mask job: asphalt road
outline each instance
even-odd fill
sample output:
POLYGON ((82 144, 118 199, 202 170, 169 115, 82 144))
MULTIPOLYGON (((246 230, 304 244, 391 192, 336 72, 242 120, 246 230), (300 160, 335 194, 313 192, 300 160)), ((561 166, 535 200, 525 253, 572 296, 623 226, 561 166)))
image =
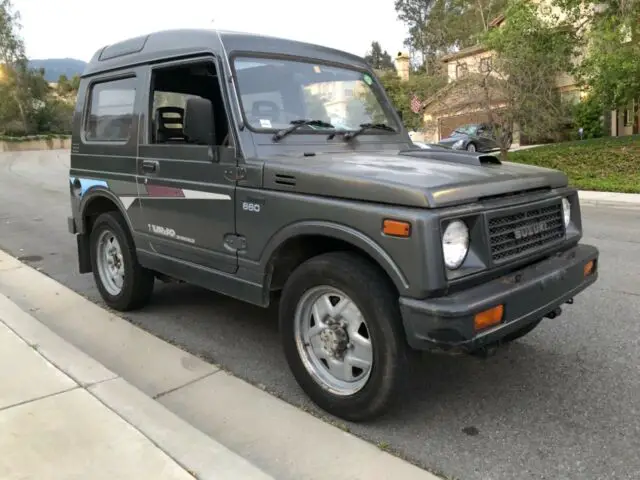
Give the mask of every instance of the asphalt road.
MULTIPOLYGON (((597 245, 601 249, 600 279, 556 320, 547 320, 536 330, 488 360, 424 355, 414 378, 412 393, 395 413, 371 424, 347 426, 355 433, 379 445, 384 445, 422 467, 458 479, 506 480, 521 479, 640 479, 640 272, 640 211, 584 208, 585 242, 597 245)), ((129 320, 163 339, 217 363, 254 384, 260 384, 291 403, 313 409, 294 381, 281 353, 274 315, 206 291, 183 285, 162 285, 157 289, 153 304, 143 311, 128 316, 129 320)), ((74 239, 65 231, 68 208, 67 151, 20 154, 0 154, 0 247, 100 304, 92 277, 77 275, 74 239)))

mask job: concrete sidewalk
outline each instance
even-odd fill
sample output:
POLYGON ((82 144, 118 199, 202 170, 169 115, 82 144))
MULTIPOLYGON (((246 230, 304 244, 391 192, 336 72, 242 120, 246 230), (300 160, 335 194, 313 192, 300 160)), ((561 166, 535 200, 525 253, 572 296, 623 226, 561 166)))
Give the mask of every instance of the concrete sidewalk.
POLYGON ((30 479, 65 480, 79 478, 118 480, 147 478, 156 480, 217 479, 271 479, 246 461, 180 419, 168 410, 62 339, 0 294, 0 479, 5 480, 30 479))

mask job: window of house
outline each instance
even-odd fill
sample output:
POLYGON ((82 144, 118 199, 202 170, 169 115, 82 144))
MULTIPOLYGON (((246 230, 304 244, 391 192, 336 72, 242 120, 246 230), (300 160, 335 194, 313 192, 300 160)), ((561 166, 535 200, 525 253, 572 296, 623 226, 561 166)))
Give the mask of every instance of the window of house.
POLYGON ((85 124, 85 138, 89 141, 108 142, 112 141, 119 142, 128 140, 131 135, 131 128, 133 124, 134 108, 136 92, 135 77, 97 83, 91 87, 88 114, 85 124))
POLYGON ((190 138, 184 127, 187 116, 191 114, 198 116, 200 108, 194 108, 193 112, 189 112, 189 100, 194 99, 204 100, 209 102, 213 119, 212 137, 205 142, 214 145, 228 145, 229 139, 229 128, 228 119, 221 92, 214 63, 209 61, 203 61, 157 68, 153 70, 151 97, 152 101, 149 122, 149 140, 151 144, 165 144, 202 145, 203 138, 190 138))
POLYGON ((487 73, 491 71, 492 69, 492 58, 490 57, 485 57, 480 60, 480 72, 483 73, 487 73))
POLYGON ((461 63, 456 66, 456 79, 460 79, 467 75, 468 71, 468 67, 466 63, 461 63))

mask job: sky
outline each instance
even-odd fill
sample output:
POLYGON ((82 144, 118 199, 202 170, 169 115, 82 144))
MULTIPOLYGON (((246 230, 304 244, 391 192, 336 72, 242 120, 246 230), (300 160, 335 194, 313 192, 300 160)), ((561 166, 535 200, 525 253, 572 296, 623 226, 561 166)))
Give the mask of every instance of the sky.
POLYGON ((34 59, 71 57, 86 61, 101 47, 127 38, 159 30, 178 28, 215 28, 276 36, 318 44, 343 50, 363 57, 374 39, 394 57, 403 47, 406 29, 397 19, 393 0, 323 0, 315 1, 283 0, 276 1, 262 0, 105 0, 13 0, 14 8, 20 12, 22 28, 21 34, 25 42, 28 57, 34 59))

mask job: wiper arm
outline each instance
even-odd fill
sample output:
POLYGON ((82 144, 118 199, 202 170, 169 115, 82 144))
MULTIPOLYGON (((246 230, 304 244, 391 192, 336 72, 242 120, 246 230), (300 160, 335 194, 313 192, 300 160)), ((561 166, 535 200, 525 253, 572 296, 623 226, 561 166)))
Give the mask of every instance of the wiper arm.
POLYGON ((373 123, 365 123, 360 125, 360 128, 357 130, 345 133, 344 138, 348 141, 361 134, 368 130, 382 130, 390 132, 396 133, 396 130, 388 125, 381 123, 371 124, 373 123))
POLYGON ((300 119, 291 121, 292 126, 285 129, 279 131, 275 133, 273 137, 273 141, 278 141, 287 135, 291 133, 304 126, 315 126, 323 128, 336 128, 331 124, 325 121, 316 119, 312 120, 300 119))

